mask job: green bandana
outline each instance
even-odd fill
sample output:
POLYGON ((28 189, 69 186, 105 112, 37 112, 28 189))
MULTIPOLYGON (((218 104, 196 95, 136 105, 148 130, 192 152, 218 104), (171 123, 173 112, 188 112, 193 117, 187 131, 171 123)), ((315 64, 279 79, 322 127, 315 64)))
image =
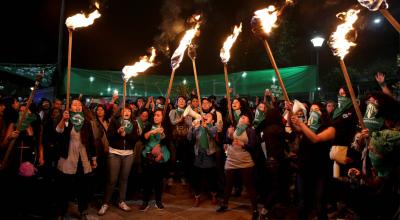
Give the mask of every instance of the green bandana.
POLYGON ((312 130, 315 134, 321 125, 320 124, 320 119, 321 115, 317 112, 316 111, 312 111, 310 114, 310 116, 308 120, 308 124, 311 130, 312 130))
MULTIPOLYGON (((22 121, 20 130, 19 130, 20 132, 26 130, 26 129, 31 123, 37 119, 37 118, 36 114, 34 114, 27 112, 25 116, 25 119, 26 120, 22 121)), ((19 112, 19 120, 22 116, 22 112, 19 112)), ((18 122, 19 124, 19 121, 18 122)))
POLYGON ((235 133, 236 136, 240 136, 247 128, 248 126, 245 124, 238 124, 236 128, 235 133))
POLYGON ((391 173, 395 165, 396 159, 393 156, 393 152, 395 152, 399 149, 395 150, 400 146, 400 131, 388 129, 376 132, 373 132, 372 135, 369 146, 369 156, 372 165, 377 171, 378 176, 382 177, 387 176, 391 173))
POLYGON ((133 129, 133 125, 130 120, 124 119, 123 124, 123 128, 124 126, 125 132, 126 134, 130 134, 131 133, 133 129))
POLYGON ((159 110, 159 109, 163 110, 164 109, 164 105, 160 104, 156 104, 155 106, 155 110, 159 110))
POLYGON ((199 140, 200 148, 203 149, 208 149, 209 147, 208 138, 206 128, 205 128, 201 126, 199 128, 199 133, 200 135, 199 140))
POLYGON ((238 122, 240 118, 241 110, 235 110, 234 113, 234 118, 236 122, 238 122))
POLYGON ((333 119, 335 119, 340 116, 347 110, 352 106, 352 102, 350 98, 341 96, 338 96, 338 106, 335 110, 333 115, 333 119))
POLYGON ((75 131, 80 132, 81 129, 83 125, 84 121, 84 114, 81 112, 70 112, 71 117, 70 118, 71 121, 74 127, 75 131))
POLYGON ((257 108, 255 113, 255 117, 253 123, 254 127, 257 127, 260 123, 262 121, 265 119, 265 113, 261 111, 257 108))
POLYGON ((183 113, 184 111, 185 110, 178 107, 176 110, 176 114, 177 112, 178 116, 181 116, 183 113))
POLYGON ((376 115, 378 111, 376 105, 372 103, 368 103, 367 107, 363 120, 365 124, 365 125, 369 130, 370 132, 374 132, 378 131, 382 128, 384 121, 384 119, 382 118, 376 118, 376 115))

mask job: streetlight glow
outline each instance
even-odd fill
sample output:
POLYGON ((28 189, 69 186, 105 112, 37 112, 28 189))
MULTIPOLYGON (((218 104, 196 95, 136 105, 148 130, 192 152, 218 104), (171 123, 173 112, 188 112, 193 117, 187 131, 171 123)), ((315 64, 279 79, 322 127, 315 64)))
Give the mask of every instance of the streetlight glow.
POLYGON ((374 24, 380 24, 382 20, 380 19, 382 18, 376 18, 373 20, 374 24))
POLYGON ((90 76, 89 79, 90 82, 92 82, 96 79, 92 76, 90 76))
POLYGON ((321 47, 323 44, 325 40, 323 37, 317 36, 313 38, 312 37, 311 41, 314 47, 321 47))

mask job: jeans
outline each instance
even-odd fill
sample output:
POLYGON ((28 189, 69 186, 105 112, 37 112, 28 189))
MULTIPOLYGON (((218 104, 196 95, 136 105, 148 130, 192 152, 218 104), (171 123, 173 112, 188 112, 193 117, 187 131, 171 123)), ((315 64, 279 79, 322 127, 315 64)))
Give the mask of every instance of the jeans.
POLYGON ((128 178, 132 167, 134 156, 133 158, 133 154, 125 156, 118 155, 116 154, 110 153, 108 156, 107 167, 108 165, 108 177, 104 200, 104 204, 108 204, 110 202, 111 198, 114 188, 117 183, 119 176, 119 202, 125 201, 126 197, 127 186, 128 178))

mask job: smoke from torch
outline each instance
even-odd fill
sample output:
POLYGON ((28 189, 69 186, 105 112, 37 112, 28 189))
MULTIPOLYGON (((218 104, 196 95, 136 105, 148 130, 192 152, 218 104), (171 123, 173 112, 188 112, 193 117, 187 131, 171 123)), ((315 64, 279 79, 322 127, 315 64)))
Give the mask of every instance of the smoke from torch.
POLYGON ((94 23, 94 20, 100 17, 101 15, 98 10, 95 10, 86 17, 86 15, 82 13, 79 13, 73 16, 67 18, 65 23, 68 28, 74 30, 77 28, 86 27, 94 23))
POLYGON ((228 62, 230 58, 230 50, 233 45, 233 44, 237 39, 242 30, 242 24, 241 22, 239 26, 235 26, 234 29, 233 34, 228 37, 224 43, 223 46, 220 51, 220 56, 222 60, 223 63, 228 63, 228 62))
MULTIPOLYGON (((200 26, 200 24, 201 23, 197 22, 193 28, 187 30, 178 47, 173 54, 171 58, 171 65, 173 70, 176 70, 178 67, 179 69, 180 64, 182 61, 186 50, 191 43, 193 39, 196 35, 199 30, 200 26)), ((196 15, 195 17, 197 20, 197 21, 200 19, 200 15, 196 15)))
POLYGON ((357 21, 360 10, 351 9, 346 12, 342 12, 337 14, 336 16, 340 19, 344 21, 344 23, 339 25, 338 26, 336 30, 330 37, 328 42, 333 51, 334 55, 340 57, 343 61, 344 57, 348 54, 350 48, 356 46, 355 42, 351 42, 346 38, 350 31, 354 30, 353 24, 357 21))
POLYGON ((149 68, 153 66, 154 66, 154 62, 156 55, 156 51, 154 47, 152 47, 151 55, 150 57, 146 56, 140 57, 140 61, 137 62, 132 65, 128 65, 124 67, 122 71, 123 73, 123 77, 125 81, 128 81, 130 78, 138 75, 138 73, 146 71, 149 68))

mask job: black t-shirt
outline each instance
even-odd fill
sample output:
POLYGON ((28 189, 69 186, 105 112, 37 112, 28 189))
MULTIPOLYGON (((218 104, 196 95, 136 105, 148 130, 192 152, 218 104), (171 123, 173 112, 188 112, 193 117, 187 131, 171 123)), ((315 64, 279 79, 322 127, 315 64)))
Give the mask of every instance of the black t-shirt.
MULTIPOLYGON (((326 173, 330 168, 330 163, 329 152, 332 145, 331 141, 327 141, 318 143, 312 143, 304 134, 300 143, 298 154, 299 165, 300 171, 303 171, 317 173, 326 173)), ((318 129, 317 134, 323 131, 332 125, 331 124, 322 126, 318 129)))
POLYGON ((341 115, 334 119, 333 120, 333 127, 334 127, 336 131, 335 138, 333 142, 333 145, 346 146, 350 146, 352 142, 357 130, 358 120, 355 111, 353 107, 350 108, 350 109, 346 111, 341 115))

